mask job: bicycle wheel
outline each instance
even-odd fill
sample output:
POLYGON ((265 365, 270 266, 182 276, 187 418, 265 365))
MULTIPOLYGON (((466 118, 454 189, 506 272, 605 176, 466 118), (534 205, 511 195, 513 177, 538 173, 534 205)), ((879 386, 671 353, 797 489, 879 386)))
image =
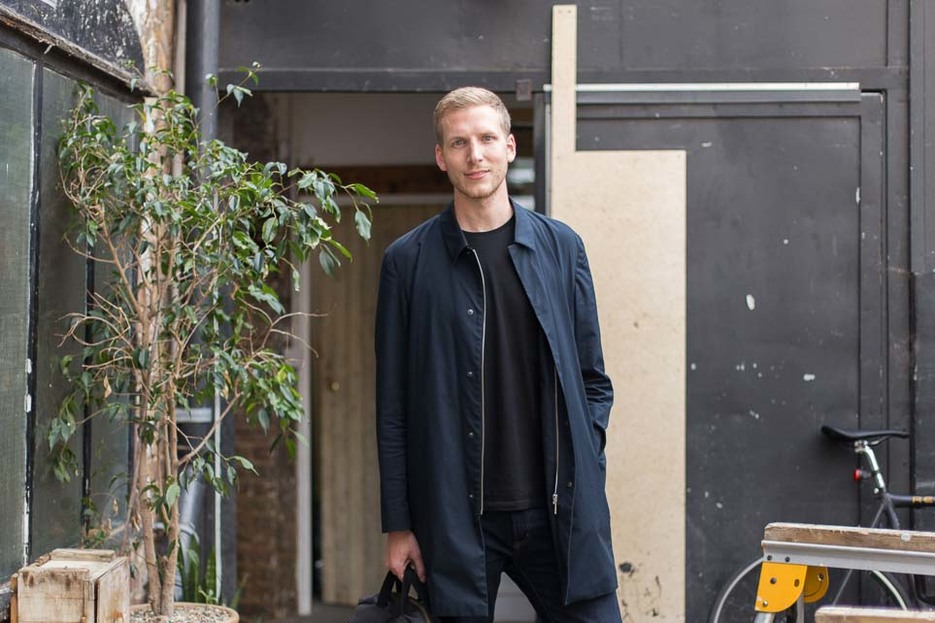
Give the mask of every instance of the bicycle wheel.
MULTIPOLYGON (((831 603, 831 596, 838 594, 835 586, 848 585, 835 604, 840 605, 869 605, 905 609, 911 601, 902 585, 890 574, 877 571, 856 571, 849 576, 842 570, 832 570, 830 581, 831 589, 825 599, 820 602, 806 605, 802 616, 797 616, 796 607, 775 616, 774 623, 801 623, 814 620, 814 612, 821 605, 831 603)), ((756 559, 736 572, 718 593, 707 623, 750 623, 754 615, 754 606, 759 578, 760 559, 756 559)))
POLYGON ((839 570, 836 576, 832 570, 830 589, 825 598, 826 602, 836 605, 867 605, 907 610, 912 601, 902 583, 892 574, 875 570, 865 571, 854 571, 849 575, 847 571, 839 570))
MULTIPOLYGON (((759 571, 762 558, 757 558, 737 571, 728 581, 719 592, 714 602, 707 623, 751 623, 755 615, 755 603, 759 578, 759 571)), ((796 606, 787 611, 776 614, 772 623, 794 623, 796 619, 796 606)))

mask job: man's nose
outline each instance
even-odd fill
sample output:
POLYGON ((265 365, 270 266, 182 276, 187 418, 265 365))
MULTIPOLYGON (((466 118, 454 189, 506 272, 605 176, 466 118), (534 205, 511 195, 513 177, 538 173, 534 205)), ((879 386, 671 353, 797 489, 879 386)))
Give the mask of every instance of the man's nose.
POLYGON ((483 160, 483 154, 482 145, 477 141, 472 141, 470 145, 469 156, 472 161, 478 161, 483 160))

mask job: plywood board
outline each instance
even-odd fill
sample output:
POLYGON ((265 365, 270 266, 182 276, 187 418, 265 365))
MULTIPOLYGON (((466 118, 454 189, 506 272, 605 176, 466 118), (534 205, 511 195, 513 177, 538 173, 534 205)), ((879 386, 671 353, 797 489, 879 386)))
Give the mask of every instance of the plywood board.
POLYGON ((685 620, 685 496, 686 168, 684 151, 576 151, 576 6, 553 6, 553 68, 550 201, 552 216, 571 225, 581 235, 587 249, 596 290, 606 368, 614 384, 616 397, 608 432, 607 455, 607 490, 620 586, 618 590, 624 621, 680 622, 685 620))

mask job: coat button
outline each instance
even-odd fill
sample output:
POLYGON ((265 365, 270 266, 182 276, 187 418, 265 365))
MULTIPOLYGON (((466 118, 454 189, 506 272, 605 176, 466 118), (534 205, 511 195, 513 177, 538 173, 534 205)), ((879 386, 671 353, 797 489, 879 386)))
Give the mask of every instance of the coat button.
POLYGON ((469 315, 473 315, 474 313, 474 309, 470 308, 467 310, 467 314, 469 315))
POLYGON ((468 438, 473 439, 474 437, 475 436, 473 431, 469 431, 471 432, 468 432, 468 438))
POLYGON ((468 370, 467 375, 469 378, 473 378, 474 375, 473 371, 469 371, 468 370))
POLYGON ((474 496, 471 492, 469 495, 469 499, 473 500, 474 498, 474 496))
POLYGON ((568 487, 566 488, 571 488, 573 487, 573 483, 572 481, 568 481, 566 486, 568 487))

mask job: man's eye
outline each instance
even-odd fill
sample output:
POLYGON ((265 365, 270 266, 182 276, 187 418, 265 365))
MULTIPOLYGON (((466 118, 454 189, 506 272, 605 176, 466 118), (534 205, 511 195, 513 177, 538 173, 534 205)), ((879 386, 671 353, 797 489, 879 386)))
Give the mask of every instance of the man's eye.
POLYGON ((491 142, 496 139, 495 138, 495 137, 491 135, 487 135, 483 137, 483 140, 486 142, 491 142))
POLYGON ((452 145, 456 147, 462 146, 464 143, 464 141, 460 139, 459 139, 452 142, 452 145))

